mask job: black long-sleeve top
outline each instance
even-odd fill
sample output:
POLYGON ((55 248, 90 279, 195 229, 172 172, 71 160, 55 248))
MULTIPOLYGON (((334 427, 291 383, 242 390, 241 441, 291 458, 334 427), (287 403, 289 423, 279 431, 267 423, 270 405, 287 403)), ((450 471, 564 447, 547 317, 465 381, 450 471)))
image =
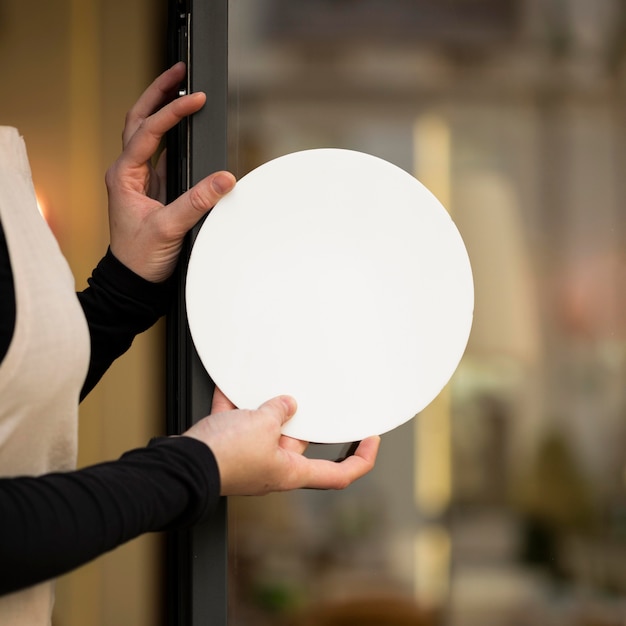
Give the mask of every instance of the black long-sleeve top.
MULTIPOLYGON (((208 515, 219 499, 220 485, 217 463, 210 449, 200 441, 186 437, 164 438, 153 439, 145 448, 130 451, 117 460, 66 473, 53 473, 38 477, 0 478, 0 594, 8 593, 60 575, 143 533, 190 525, 208 515)), ((149 328, 165 311, 171 290, 168 284, 155 284, 144 280, 123 265, 108 251, 88 281, 89 287, 78 295, 88 323, 91 340, 91 360, 80 399, 86 396, 114 360, 129 348, 135 335, 149 328)), ((0 364, 8 350, 15 323, 15 299, 10 260, 2 228, 0 223, 0 364)))

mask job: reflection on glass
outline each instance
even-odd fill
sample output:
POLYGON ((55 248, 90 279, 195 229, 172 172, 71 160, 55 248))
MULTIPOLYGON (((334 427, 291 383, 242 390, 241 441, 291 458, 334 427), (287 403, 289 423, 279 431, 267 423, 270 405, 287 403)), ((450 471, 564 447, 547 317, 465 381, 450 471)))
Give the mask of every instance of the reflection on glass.
MULTIPOLYGON (((421 624, 460 626, 623 626, 626 614, 626 237, 623 224, 626 96, 626 6, 617 0, 547 0, 487 1, 394 0, 281 2, 272 0, 231 1, 231 167, 240 176, 266 160, 294 150, 331 146, 368 151, 416 174, 449 209, 467 245, 473 268, 476 294, 475 321, 468 348, 454 378, 435 403, 411 422, 385 435, 375 472, 342 493, 306 492, 233 500, 230 507, 231 597, 230 623, 234 626, 421 624)), ((337 450, 318 445, 313 454, 335 456, 337 450)))

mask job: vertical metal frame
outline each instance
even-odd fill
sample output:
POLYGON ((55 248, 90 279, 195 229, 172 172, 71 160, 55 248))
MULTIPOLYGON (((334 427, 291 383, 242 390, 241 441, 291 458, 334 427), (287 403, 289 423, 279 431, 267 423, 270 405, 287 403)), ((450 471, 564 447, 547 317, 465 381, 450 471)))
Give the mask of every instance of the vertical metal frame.
MULTIPOLYGON (((181 92, 205 91, 208 101, 203 109, 174 130, 168 138, 168 200, 172 200, 212 172, 226 168, 227 158, 228 27, 228 0, 168 0, 168 32, 170 64, 183 59, 187 64, 188 71, 186 84, 181 86, 181 92)), ((190 529, 169 533, 167 545, 167 626, 227 626, 228 570, 227 512, 226 499, 222 498, 218 511, 208 521, 190 529)), ((209 413, 214 386, 203 367, 194 348, 188 331, 184 295, 186 269, 192 245, 198 231, 199 225, 187 236, 180 260, 176 301, 167 322, 167 429, 169 434, 178 434, 209 413)))

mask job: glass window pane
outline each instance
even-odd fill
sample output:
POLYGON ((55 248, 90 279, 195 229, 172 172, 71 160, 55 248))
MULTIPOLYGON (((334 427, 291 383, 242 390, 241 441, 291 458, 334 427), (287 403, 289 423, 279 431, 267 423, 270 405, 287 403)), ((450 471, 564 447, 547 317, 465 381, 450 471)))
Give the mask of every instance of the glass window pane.
MULTIPOLYGON (((448 208, 466 243, 474 271, 476 298, 475 321, 467 351, 453 379, 437 400, 411 422, 385 435, 375 471, 342 493, 309 491, 230 500, 231 597, 229 623, 235 626, 274 624, 304 625, 385 624, 618 626, 626 614, 626 341, 626 309, 623 205, 626 156, 624 66, 626 7, 619 0, 585 1, 394 0, 282 2, 278 0, 233 0, 230 4, 230 166, 239 177, 269 159, 300 149, 331 146, 365 151, 391 161, 421 179, 448 208)), ((311 454, 333 456, 338 450, 317 445, 311 454)))

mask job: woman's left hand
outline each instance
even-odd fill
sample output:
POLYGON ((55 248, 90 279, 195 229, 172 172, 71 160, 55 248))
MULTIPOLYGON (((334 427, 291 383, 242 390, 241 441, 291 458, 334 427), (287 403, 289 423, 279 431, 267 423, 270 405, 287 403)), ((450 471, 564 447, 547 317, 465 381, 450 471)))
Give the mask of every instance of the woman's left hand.
POLYGON ((135 273, 152 282, 165 281, 174 271, 185 234, 212 208, 219 199, 235 186, 235 178, 230 172, 217 172, 205 178, 170 204, 165 206, 165 160, 162 154, 155 170, 151 162, 165 133, 186 117, 200 110, 206 101, 206 95, 200 92, 176 98, 176 91, 185 74, 185 63, 178 63, 158 77, 147 89, 127 114, 123 135, 123 152, 107 172, 105 179, 109 200, 110 246, 114 256, 135 273))

